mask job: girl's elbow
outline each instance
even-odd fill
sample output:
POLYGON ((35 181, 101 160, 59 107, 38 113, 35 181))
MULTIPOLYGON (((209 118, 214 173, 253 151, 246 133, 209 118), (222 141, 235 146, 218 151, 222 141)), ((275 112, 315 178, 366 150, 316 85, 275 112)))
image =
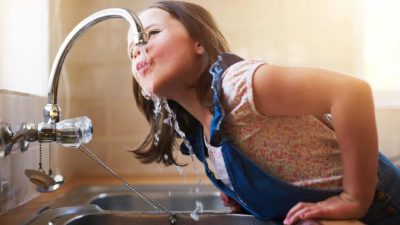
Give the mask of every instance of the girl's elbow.
POLYGON ((367 82, 363 80, 356 80, 352 86, 352 91, 350 92, 356 94, 354 95, 365 99, 369 99, 372 101, 373 98, 372 89, 371 85, 367 82))
POLYGON ((360 88, 362 92, 363 90, 363 93, 367 94, 372 95, 372 89, 371 85, 367 82, 362 80, 358 81, 360 82, 360 88))

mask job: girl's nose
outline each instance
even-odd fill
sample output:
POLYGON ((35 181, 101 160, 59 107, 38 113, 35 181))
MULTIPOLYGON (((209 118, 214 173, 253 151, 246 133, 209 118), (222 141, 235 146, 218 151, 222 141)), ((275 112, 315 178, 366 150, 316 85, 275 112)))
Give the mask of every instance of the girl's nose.
POLYGON ((145 54, 146 52, 147 54, 147 49, 146 47, 142 45, 143 46, 135 46, 132 51, 131 54, 132 59, 136 59, 141 56, 143 57, 145 54))
POLYGON ((140 53, 139 52, 137 47, 132 47, 134 48, 131 48, 130 52, 130 56, 131 60, 133 60, 137 58, 140 53))

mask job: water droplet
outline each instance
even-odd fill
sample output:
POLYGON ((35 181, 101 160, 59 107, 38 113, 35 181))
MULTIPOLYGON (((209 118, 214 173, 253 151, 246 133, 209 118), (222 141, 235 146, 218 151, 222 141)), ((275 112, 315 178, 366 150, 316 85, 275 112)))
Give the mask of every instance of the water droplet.
POLYGON ((170 116, 164 120, 163 123, 168 125, 172 127, 173 126, 172 119, 170 116))
POLYGON ((183 175, 183 168, 180 166, 176 166, 176 168, 179 174, 182 175, 183 175))
POLYGON ((161 99, 155 96, 152 99, 152 100, 154 104, 153 115, 156 119, 159 115, 160 117, 162 105, 161 103, 162 103, 161 99))
POLYGON ((200 220, 199 219, 199 215, 194 211, 193 210, 190 214, 191 218, 196 221, 200 220))
POLYGON ((170 224, 173 225, 177 224, 177 222, 176 215, 172 214, 171 216, 170 214, 169 220, 170 224))
POLYGON ((157 133, 154 134, 154 142, 155 146, 158 146, 160 139, 160 135, 161 133, 159 129, 157 132, 157 133))
POLYGON ((190 213, 191 218, 196 221, 198 221, 199 217, 199 213, 202 213, 204 208, 202 202, 200 201, 196 201, 196 206, 194 210, 190 213))

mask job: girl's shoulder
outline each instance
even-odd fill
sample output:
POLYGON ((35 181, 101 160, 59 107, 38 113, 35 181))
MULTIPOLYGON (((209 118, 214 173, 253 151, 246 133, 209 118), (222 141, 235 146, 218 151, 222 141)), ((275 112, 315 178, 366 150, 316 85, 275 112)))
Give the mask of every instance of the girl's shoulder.
POLYGON ((232 65, 226 69, 222 76, 222 96, 223 100, 226 110, 230 111, 239 106, 247 105, 254 113, 258 114, 254 107, 252 86, 253 88, 253 76, 256 69, 267 62, 260 60, 243 60, 232 65))
POLYGON ((254 72, 255 69, 259 66, 267 63, 266 61, 254 59, 247 59, 235 63, 228 67, 222 76, 223 80, 225 76, 226 77, 229 77, 233 75, 237 75, 254 72))

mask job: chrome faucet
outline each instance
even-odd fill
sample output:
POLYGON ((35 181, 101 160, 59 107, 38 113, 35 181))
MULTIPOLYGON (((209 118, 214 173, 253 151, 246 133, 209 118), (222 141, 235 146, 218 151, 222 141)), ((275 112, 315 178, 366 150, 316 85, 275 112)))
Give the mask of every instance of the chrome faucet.
POLYGON ((136 45, 143 45, 147 43, 147 37, 145 33, 141 22, 137 16, 130 10, 121 8, 111 8, 99 11, 91 15, 83 20, 71 31, 63 42, 57 53, 52 66, 48 86, 48 102, 43 111, 44 122, 37 124, 24 124, 19 131, 15 134, 11 131, 11 127, 6 123, 0 123, 0 157, 8 155, 12 149, 12 145, 19 142, 22 150, 26 150, 28 147, 26 143, 35 141, 44 142, 51 142, 55 141, 67 147, 77 147, 82 143, 87 143, 91 140, 92 132, 92 125, 90 119, 86 117, 82 117, 73 119, 65 120, 60 122, 60 114, 61 110, 57 103, 58 83, 64 61, 69 51, 80 36, 87 30, 94 25, 102 21, 114 18, 122 18, 129 22, 131 29, 133 40, 136 45))
POLYGON ((67 54, 75 42, 77 38, 81 36, 86 30, 101 21, 113 18, 123 18, 128 21, 132 29, 136 33, 133 37, 134 43, 137 45, 142 45, 147 42, 147 38, 145 33, 141 22, 135 14, 129 10, 120 8, 109 8, 111 9, 106 9, 93 14, 85 19, 81 22, 71 31, 62 44, 56 56, 51 70, 49 82, 48 87, 48 103, 44 109, 44 116, 45 122, 53 124, 59 122, 60 116, 60 109, 57 103, 57 95, 59 79, 63 63, 65 59, 67 54))
MULTIPOLYGON (((111 8, 94 13, 79 23, 68 35, 59 49, 53 63, 48 84, 48 102, 43 111, 44 122, 36 124, 30 123, 28 124, 22 123, 19 130, 15 134, 12 130, 10 124, 0 121, 0 157, 4 157, 11 153, 14 144, 19 143, 21 151, 27 151, 30 142, 38 141, 44 143, 56 142, 66 147, 78 148, 82 144, 88 143, 91 139, 93 133, 91 120, 85 116, 66 120, 60 121, 60 114, 61 110, 57 103, 57 95, 59 79, 64 61, 69 51, 80 36, 87 30, 94 25, 102 21, 114 18, 122 18, 128 21, 131 27, 130 31, 135 45, 143 45, 147 43, 147 38, 140 20, 134 13, 127 9, 117 8, 111 8)), ((63 177, 59 175, 53 176, 49 169, 49 175, 42 171, 41 162, 38 170, 27 169, 25 172, 29 179, 38 186, 38 191, 45 192, 56 190, 64 181, 63 177)))

